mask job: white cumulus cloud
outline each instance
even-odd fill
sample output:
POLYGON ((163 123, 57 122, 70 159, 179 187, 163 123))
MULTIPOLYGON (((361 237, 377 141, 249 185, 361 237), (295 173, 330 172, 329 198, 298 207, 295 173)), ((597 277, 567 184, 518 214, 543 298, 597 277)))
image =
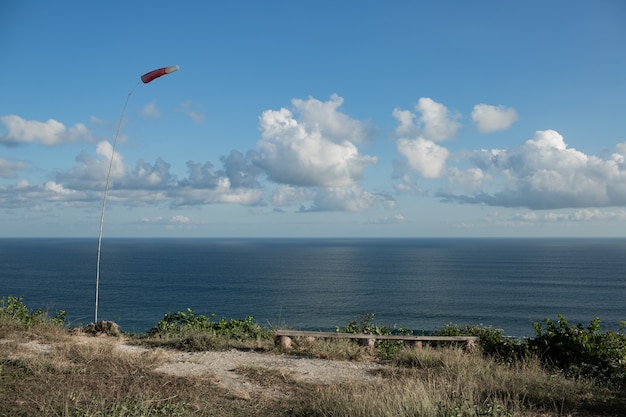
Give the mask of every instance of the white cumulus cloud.
POLYGON ((407 110, 401 110, 397 108, 393 110, 392 115, 398 122, 399 124, 396 130, 396 134, 401 137, 412 137, 417 135, 417 128, 414 123, 415 115, 411 111, 407 110))
POLYGON ((444 175, 449 152, 445 147, 440 146, 435 142, 451 138, 455 135, 460 126, 457 120, 458 116, 451 113, 445 105, 436 102, 430 98, 422 97, 415 106, 416 114, 408 110, 394 109, 392 115, 399 122, 395 133, 400 137, 396 142, 397 151, 406 158, 409 167, 422 177, 428 179, 436 179, 444 175))
POLYGON ((493 180, 488 190, 485 186, 471 194, 446 196, 458 201, 510 207, 526 207, 532 209, 550 209, 621 206, 626 205, 626 167, 623 160, 624 147, 618 145, 615 153, 608 159, 586 154, 568 146, 562 135, 553 130, 536 131, 534 136, 518 147, 506 150, 483 150, 475 152, 472 162, 493 180))
POLYGON ((323 103, 313 98, 306 100, 294 100, 293 104, 300 113, 297 119, 290 110, 283 108, 279 110, 267 110, 260 116, 260 127, 263 138, 257 144, 258 155, 255 162, 261 167, 270 179, 278 183, 300 186, 323 186, 330 187, 351 185, 363 178, 363 172, 365 168, 377 162, 377 158, 361 154, 355 144, 369 140, 369 129, 365 123, 357 121, 338 111, 343 99, 334 95, 329 102, 323 103))
POLYGON ((311 200, 315 198, 316 193, 314 188, 306 187, 297 187, 286 185, 280 185, 275 188, 272 194, 271 201, 274 206, 278 207, 290 205, 304 201, 311 200))
POLYGON ((37 143, 52 147, 68 143, 83 142, 89 142, 93 140, 93 135, 84 124, 78 123, 73 126, 68 128, 62 123, 54 119, 50 119, 44 122, 33 120, 27 120, 15 115, 0 116, 0 122, 6 129, 7 133, 0 133, 0 143, 7 145, 14 145, 28 143, 37 143))
MULTIPOLYGON (((254 206, 262 204, 263 193, 256 179, 259 171, 245 156, 233 150, 230 155, 220 158, 224 168, 216 170, 210 162, 198 163, 187 161, 188 176, 180 179, 171 173, 171 165, 160 157, 153 162, 138 160, 133 166, 125 162, 123 154, 116 150, 112 166, 108 197, 110 203, 132 206, 150 206, 169 205, 173 207, 228 203, 254 206)), ((95 156, 83 150, 76 159, 77 165, 66 171, 57 172, 54 184, 58 184, 57 195, 61 195, 60 190, 82 191, 93 202, 101 201, 113 149, 109 142, 104 141, 97 144, 95 156)), ((48 185, 49 192, 55 190, 48 185)))
POLYGON ((372 130, 366 123, 352 119, 348 116, 338 110, 345 100, 336 94, 332 94, 329 101, 323 102, 314 98, 310 98, 306 100, 299 99, 295 99, 291 102, 300 116, 300 123, 306 126, 313 126, 327 139, 339 143, 343 143, 347 141, 359 144, 372 140, 372 130))
POLYGON ((496 106, 484 104, 475 105, 471 114, 471 118, 477 125, 478 130, 482 132, 493 132, 508 129, 518 118, 517 112, 512 108, 508 108, 501 105, 496 106))
POLYGON ((460 189, 466 192, 475 192, 481 190, 484 184, 490 180, 490 176, 485 174, 485 173, 482 169, 475 167, 462 170, 455 167, 448 168, 447 177, 449 185, 452 189, 460 189))
POLYGON ((7 208, 15 208, 40 211, 46 203, 57 205, 61 207, 82 207, 89 204, 90 196, 84 192, 70 189, 54 181, 48 181, 42 184, 31 184, 25 180, 21 180, 17 184, 13 185, 0 186, 0 206, 7 208))
MULTIPOLYGON (((78 165, 66 171, 57 173, 57 181, 62 183, 71 188, 86 190, 95 189, 103 190, 105 184, 113 150, 112 144, 107 141, 100 141, 96 147, 96 157, 85 151, 81 152, 76 158, 78 165)), ((116 152, 111 167, 111 181, 124 178, 126 173, 126 169, 123 156, 120 152, 116 152)))
POLYGON ((428 140, 438 141, 453 138, 461 124, 457 121, 458 116, 451 113, 446 106, 440 103, 436 102, 430 98, 420 98, 415 108, 421 115, 419 118, 423 128, 423 136, 428 140))
POLYGON ((431 179, 439 178, 443 174, 449 153, 447 149, 438 145, 432 141, 421 138, 411 139, 400 138, 396 143, 398 151, 405 156, 410 167, 423 177, 431 179))
POLYGON ((259 205, 262 201, 262 191, 258 189, 244 188, 232 188, 228 178, 220 177, 217 181, 215 185, 209 188, 195 188, 187 186, 179 186, 169 189, 167 195, 170 200, 173 207, 180 206, 182 207, 191 206, 213 204, 222 204, 226 203, 252 206, 259 205))

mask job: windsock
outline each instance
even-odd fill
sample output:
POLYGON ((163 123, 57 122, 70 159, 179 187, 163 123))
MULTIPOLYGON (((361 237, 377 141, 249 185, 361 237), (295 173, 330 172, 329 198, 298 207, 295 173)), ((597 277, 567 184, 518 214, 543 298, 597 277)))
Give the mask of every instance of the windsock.
POLYGON ((157 78, 162 76, 179 70, 179 65, 164 67, 149 72, 141 76, 141 81, 146 84, 152 81, 157 78))

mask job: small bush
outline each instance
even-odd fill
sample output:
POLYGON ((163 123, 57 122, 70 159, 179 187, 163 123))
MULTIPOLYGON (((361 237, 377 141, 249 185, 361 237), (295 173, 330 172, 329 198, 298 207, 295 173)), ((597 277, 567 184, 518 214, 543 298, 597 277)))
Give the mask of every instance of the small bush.
POLYGON ((28 329, 37 324, 41 324, 50 321, 56 325, 63 325, 66 317, 66 312, 62 310, 58 311, 51 319, 46 312, 41 309, 34 311, 30 310, 23 302, 23 297, 8 296, 5 302, 5 299, 0 300, 0 318, 10 321, 22 328, 28 329))
POLYGON ((496 329, 490 326, 489 327, 474 325, 470 326, 466 325, 462 327, 458 325, 454 325, 450 324, 445 326, 442 330, 435 331, 434 334, 440 336, 476 336, 480 338, 480 346, 483 353, 496 359, 501 361, 510 363, 525 358, 529 353, 526 345, 523 341, 503 336, 503 329, 496 329))
MULTIPOLYGON (((359 322, 355 320, 350 322, 343 328, 337 327, 335 331, 346 333, 376 335, 389 335, 393 334, 404 335, 413 335, 412 331, 402 326, 396 326, 378 325, 374 323, 375 313, 370 313, 363 316, 359 322)), ((404 341, 388 340, 376 340, 375 345, 377 355, 380 359, 387 360, 393 359, 405 346, 404 341)))
POLYGON ((618 387, 626 388, 626 335, 609 331, 601 333, 600 318, 594 318, 586 328, 581 323, 571 327, 563 315, 558 315, 557 323, 549 319, 544 319, 543 326, 538 322, 534 323, 535 337, 528 340, 529 349, 541 358, 545 364, 562 370, 566 375, 576 377, 591 378, 602 384, 606 384, 618 387))
POLYGON ((479 336, 482 353, 507 363, 511 363, 526 359, 531 356, 537 356, 545 367, 562 371, 567 376, 590 379, 601 385, 605 385, 621 389, 626 388, 626 335, 610 331, 600 332, 600 318, 593 319, 586 329, 581 323, 571 327, 562 315, 558 315, 557 323, 549 319, 544 319, 543 324, 539 322, 533 323, 536 337, 519 340, 504 337, 502 330, 490 327, 449 325, 434 334, 445 336, 479 336))
POLYGON ((238 319, 227 320, 223 318, 218 321, 213 321, 208 317, 204 315, 197 315, 189 307, 186 312, 168 313, 154 327, 148 331, 148 336, 159 336, 175 334, 201 333, 225 337, 238 340, 255 339, 268 336, 269 332, 265 330, 255 322, 253 317, 237 320, 238 319))

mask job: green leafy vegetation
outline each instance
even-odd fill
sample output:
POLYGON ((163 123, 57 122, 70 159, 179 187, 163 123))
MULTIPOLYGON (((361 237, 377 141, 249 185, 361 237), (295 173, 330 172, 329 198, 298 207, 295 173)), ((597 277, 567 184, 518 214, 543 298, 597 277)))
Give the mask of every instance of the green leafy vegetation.
POLYGON ((581 323, 571 326, 561 314, 556 322, 547 318, 540 322, 533 323, 536 336, 522 340, 504 337, 502 330, 479 326, 464 326, 450 325, 437 332, 438 335, 455 336, 463 335, 480 337, 480 345, 484 353, 500 361, 511 363, 523 360, 536 356, 547 370, 556 370, 562 372, 567 376, 591 380, 600 385, 609 386, 626 391, 626 335, 621 328, 620 333, 608 330, 601 332, 600 318, 594 318, 586 328, 581 323))
POLYGON ((227 320, 223 318, 218 321, 212 321, 208 316, 202 315, 196 315, 192 309, 188 308, 186 312, 168 313, 153 328, 148 331, 148 335, 152 336, 161 334, 195 332, 203 332, 232 338, 242 340, 248 338, 257 338, 266 335, 267 331, 257 324, 252 316, 244 319, 237 319, 227 320))
POLYGON ((504 331, 501 329, 497 329, 490 326, 468 325, 462 326, 450 324, 441 329, 434 332, 434 335, 441 336, 475 336, 480 338, 480 348, 483 353, 497 360, 510 363, 525 358, 528 354, 528 350, 524 342, 517 339, 504 336, 504 331))
MULTIPOLYGON (((397 326, 379 325, 375 323, 375 313, 370 313, 365 315, 358 321, 355 320, 350 322, 344 327, 336 327, 336 332, 356 334, 381 335, 390 335, 392 334, 412 336, 414 332, 402 326, 397 326)), ((375 347, 379 358, 385 360, 389 360, 395 357, 405 346, 404 341, 384 340, 376 340, 375 347)))
POLYGON ((164 345, 189 351, 218 350, 235 346, 240 348, 255 341, 257 349, 261 343, 266 345, 271 338, 271 332, 258 325, 253 317, 248 317, 244 319, 235 319, 227 320, 223 318, 216 321, 205 315, 198 315, 189 307, 185 312, 168 313, 152 328, 148 332, 148 340, 154 345, 164 345))
POLYGON ((0 300, 0 316, 6 319, 7 318, 18 324, 28 328, 36 324, 49 322, 59 325, 63 325, 66 317, 66 311, 62 310, 56 312, 52 318, 49 318, 48 313, 41 309, 35 311, 29 310, 23 302, 23 297, 8 296, 5 302, 5 299, 0 300))
POLYGON ((626 389, 626 335, 610 331, 601 332, 600 319, 595 317, 586 328, 581 323, 571 327, 563 316, 559 315, 556 322, 546 318, 543 323, 534 323, 535 337, 528 340, 527 344, 530 351, 540 357, 545 365, 561 370, 568 376, 579 378, 589 378, 601 384, 614 386, 620 388, 626 389))

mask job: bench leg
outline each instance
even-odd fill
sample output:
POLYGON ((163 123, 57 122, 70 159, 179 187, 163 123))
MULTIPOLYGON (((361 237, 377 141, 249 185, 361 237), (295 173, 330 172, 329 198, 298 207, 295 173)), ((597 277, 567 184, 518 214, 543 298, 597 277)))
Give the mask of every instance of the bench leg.
POLYGON ((360 345, 366 349, 369 354, 373 353, 375 349, 375 343, 376 339, 372 338, 369 338, 365 339, 360 339, 360 345))
POLYGON ((288 336, 277 336, 275 339, 275 344, 281 348, 282 349, 287 350, 291 349, 292 345, 292 341, 290 337, 288 336))

